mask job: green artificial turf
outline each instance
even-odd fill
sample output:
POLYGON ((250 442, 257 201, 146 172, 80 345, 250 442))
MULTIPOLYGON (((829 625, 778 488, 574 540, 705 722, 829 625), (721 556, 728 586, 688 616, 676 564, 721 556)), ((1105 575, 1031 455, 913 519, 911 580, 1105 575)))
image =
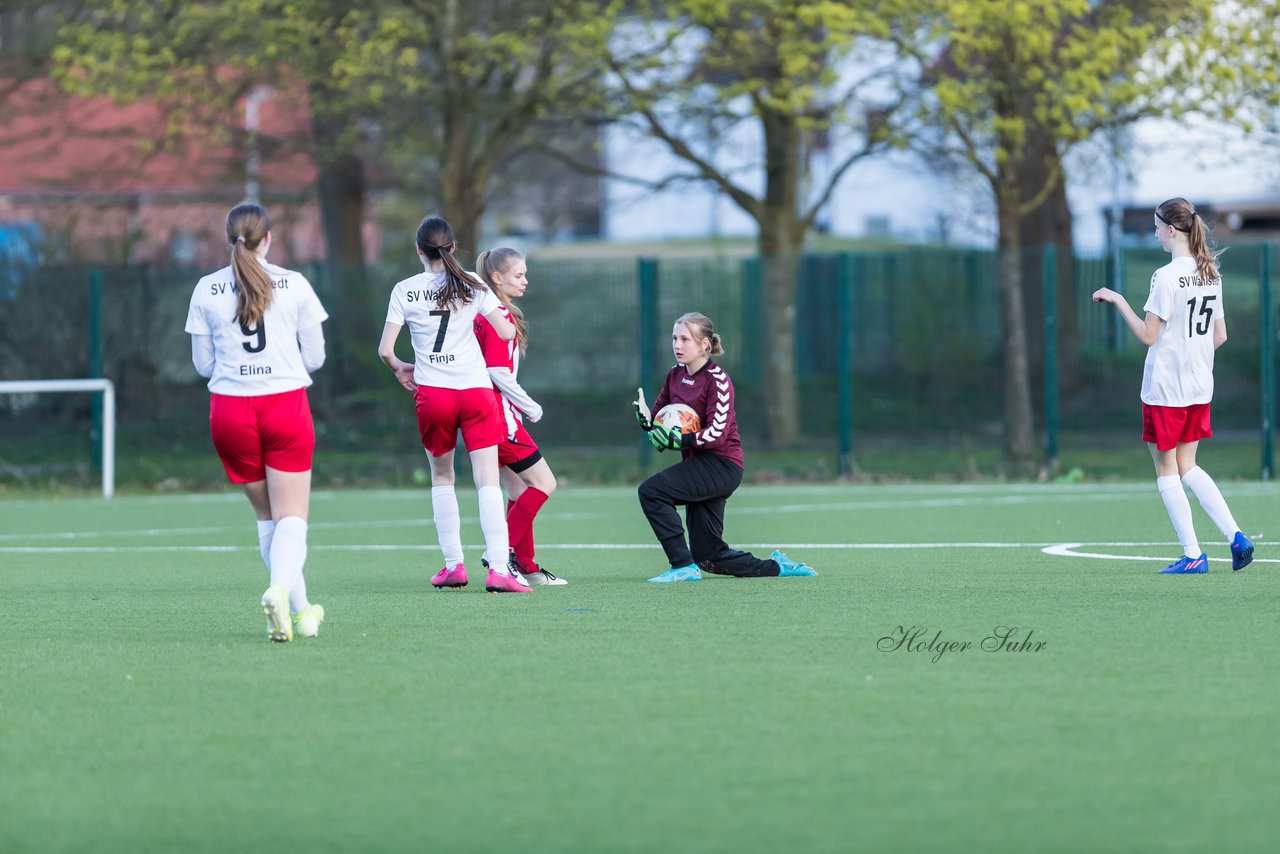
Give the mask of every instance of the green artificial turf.
MULTIPOLYGON (((307 576, 312 599, 328 610, 320 638, 270 645, 257 601, 266 583, 249 506, 238 494, 0 501, 0 850, 7 851, 1024 851, 1270 851, 1280 833, 1277 710, 1280 706, 1280 551, 1259 535, 1258 561, 1239 574, 1217 559, 1206 576, 1162 577, 1154 571, 1179 553, 1153 483, 1095 485, 746 486, 729 502, 727 539, 765 554, 773 543, 820 570, 817 578, 738 580, 710 576, 699 584, 647 585, 666 566, 629 488, 569 488, 554 495, 538 521, 539 559, 571 584, 512 596, 483 593, 474 491, 459 489, 471 587, 437 592, 426 581, 440 563, 426 490, 318 493, 313 499, 307 576), (942 652, 894 646, 901 630, 973 647, 942 652), (999 626, 1014 627, 1027 649, 981 650, 999 626), (1055 542, 1082 552, 1152 560, 1084 558, 1044 553, 1055 542)), ((1264 483, 1222 484, 1247 533, 1270 534, 1280 490, 1264 483)), ((1212 559, 1228 555, 1217 532, 1197 508, 1198 533, 1212 559)))

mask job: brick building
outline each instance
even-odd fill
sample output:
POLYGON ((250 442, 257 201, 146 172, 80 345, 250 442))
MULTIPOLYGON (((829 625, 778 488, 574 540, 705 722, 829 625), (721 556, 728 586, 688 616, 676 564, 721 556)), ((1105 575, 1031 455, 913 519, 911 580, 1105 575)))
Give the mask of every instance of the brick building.
MULTIPOLYGON (((14 247, 15 240, 37 240, 34 250, 45 263, 124 263, 207 267, 225 263, 226 249, 222 230, 225 211, 245 197, 253 161, 261 200, 271 213, 274 226, 273 261, 292 265, 324 258, 325 250, 319 205, 315 199, 316 166, 305 150, 308 124, 304 108, 263 90, 252 105, 242 103, 221 132, 184 134, 181 146, 166 148, 162 143, 169 118, 155 102, 141 101, 122 106, 106 98, 82 98, 66 94, 49 80, 37 79, 15 86, 5 98, 0 126, 0 229, 12 255, 30 254, 32 247, 14 247), (245 131, 246 107, 256 113, 260 151, 250 151, 245 131)), ((379 251, 375 226, 365 225, 366 247, 373 258, 379 251)))

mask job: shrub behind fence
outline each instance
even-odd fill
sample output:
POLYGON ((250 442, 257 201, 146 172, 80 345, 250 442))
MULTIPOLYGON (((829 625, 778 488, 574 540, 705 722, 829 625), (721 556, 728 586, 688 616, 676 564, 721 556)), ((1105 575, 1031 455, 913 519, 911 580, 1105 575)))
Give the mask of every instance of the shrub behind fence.
MULTIPOLYGON (((1003 405, 1003 333, 994 253, 985 251, 916 248, 892 252, 804 256, 799 265, 796 305, 796 370, 805 440, 818 452, 907 437, 998 436, 1003 405)), ((739 389, 741 429, 755 443, 765 438, 763 367, 773 343, 766 336, 760 260, 753 258, 563 260, 535 257, 530 262, 530 288, 522 303, 532 331, 520 379, 548 412, 534 432, 545 446, 623 451, 638 448, 628 404, 638 384, 653 393, 670 364, 669 335, 673 319, 691 309, 710 315, 725 341, 724 363, 739 389)), ((122 443, 207 455, 207 394, 191 366, 189 337, 182 332, 191 291, 202 270, 127 268, 38 268, 0 283, 0 380, 105 376, 117 383, 122 443)), ((1151 274, 1168 256, 1148 249, 1127 250, 1119 260, 1087 256, 1058 259, 1037 248, 1024 254, 1037 428, 1047 444, 1061 435, 1065 450, 1118 434, 1137 442, 1139 389, 1144 351, 1110 307, 1091 304, 1089 294, 1102 284, 1121 287, 1140 314, 1151 274)), ((316 376, 312 397, 324 449, 416 449, 411 401, 375 355, 391 286, 416 270, 395 265, 349 268, 320 265, 304 268, 333 317, 326 327, 332 358, 316 376)), ((1234 247, 1222 258, 1229 342, 1217 355, 1214 425, 1220 431, 1256 431, 1265 463, 1270 450, 1268 412, 1273 408, 1275 303, 1270 294, 1270 245, 1234 247)), ((0 435, 17 439, 64 429, 81 432, 94 415, 88 400, 0 398, 0 435)), ((401 356, 411 357, 405 335, 401 356)))

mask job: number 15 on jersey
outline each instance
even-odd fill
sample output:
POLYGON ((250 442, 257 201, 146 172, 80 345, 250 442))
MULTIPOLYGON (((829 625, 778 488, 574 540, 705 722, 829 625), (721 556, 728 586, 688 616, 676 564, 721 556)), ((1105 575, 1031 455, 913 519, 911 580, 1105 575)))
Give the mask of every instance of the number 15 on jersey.
POLYGON ((1195 297, 1187 301, 1188 309, 1188 337, 1201 336, 1208 334, 1213 317, 1211 303, 1217 299, 1217 295, 1207 295, 1199 298, 1195 297), (1200 310, 1195 309, 1198 302, 1200 310))

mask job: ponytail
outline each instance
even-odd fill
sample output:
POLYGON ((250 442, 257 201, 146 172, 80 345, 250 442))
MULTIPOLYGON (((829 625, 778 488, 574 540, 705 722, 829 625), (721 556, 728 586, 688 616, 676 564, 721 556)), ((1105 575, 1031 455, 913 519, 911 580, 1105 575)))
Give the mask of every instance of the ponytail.
POLYGON ((254 252, 270 232, 271 224, 266 211, 258 204, 246 203, 235 207, 227 215, 225 225, 226 236, 231 248, 231 265, 237 292, 235 317, 244 327, 253 327, 259 325, 273 298, 273 282, 254 252))
POLYGON ((1156 217, 1176 231, 1187 234, 1189 248, 1201 279, 1205 283, 1221 277, 1217 259, 1221 252, 1213 250, 1210 245, 1208 231, 1203 219, 1188 200, 1177 196, 1162 203, 1156 207, 1156 217))
POLYGON ((1198 213, 1193 215, 1193 220, 1188 233, 1188 244, 1196 264, 1197 270, 1202 281, 1206 283, 1214 279, 1220 278, 1220 271, 1217 259, 1220 252, 1212 251, 1209 245, 1208 230, 1198 213))
POLYGON ((692 312, 682 315, 674 323, 686 325, 695 338, 709 340, 710 344, 708 355, 713 357, 723 355, 724 351, 720 335, 714 331, 713 323, 707 316, 697 312, 692 312))
POLYGON ((456 243, 452 227, 441 217, 426 217, 420 224, 416 237, 417 248, 430 263, 439 260, 444 264, 445 283, 440 289, 435 308, 445 311, 456 304, 469 304, 474 297, 474 290, 485 286, 461 268, 454 255, 456 243))
POLYGON ((522 260, 524 256, 516 250, 508 247, 501 247, 491 250, 486 250, 477 257, 476 272, 484 282, 511 314, 516 328, 516 341, 522 354, 526 352, 528 335, 525 317, 522 311, 494 282, 494 274, 505 274, 517 260, 522 260))

